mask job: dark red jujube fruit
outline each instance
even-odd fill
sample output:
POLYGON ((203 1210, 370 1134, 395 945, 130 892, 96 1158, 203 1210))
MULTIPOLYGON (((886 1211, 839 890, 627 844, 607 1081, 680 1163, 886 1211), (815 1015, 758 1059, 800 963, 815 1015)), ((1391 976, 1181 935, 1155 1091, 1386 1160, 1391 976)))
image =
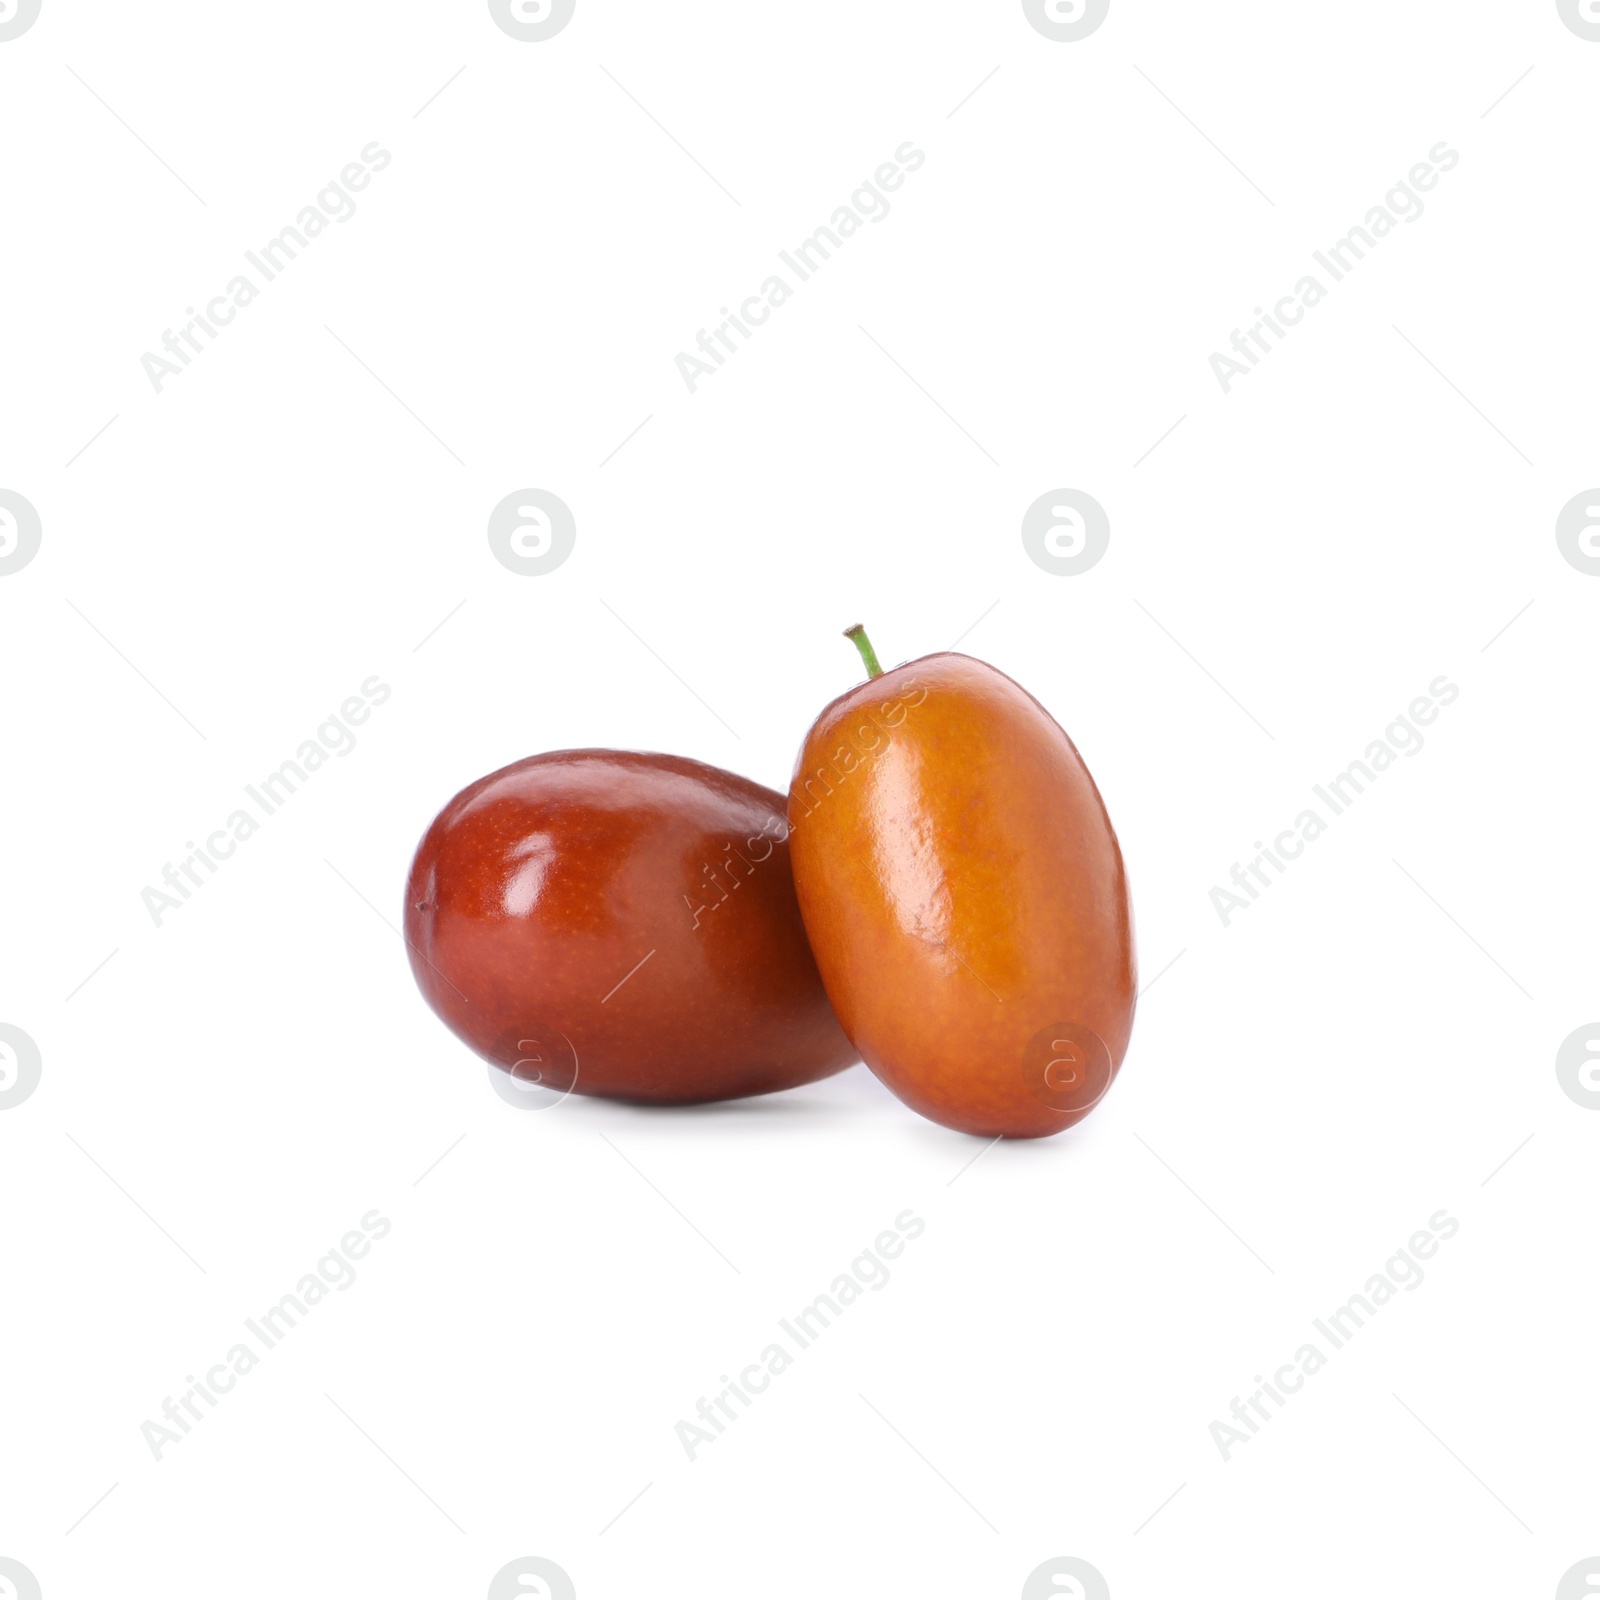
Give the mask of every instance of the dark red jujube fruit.
POLYGON ((577 749, 532 756, 472 783, 441 810, 418 847, 406 889, 405 934, 416 981, 435 1012, 468 1046, 515 1077, 551 1088, 660 1104, 715 1100, 791 1088, 837 1072, 858 1059, 828 1003, 803 927, 790 868, 785 797, 742 777, 695 761, 659 754, 577 749))

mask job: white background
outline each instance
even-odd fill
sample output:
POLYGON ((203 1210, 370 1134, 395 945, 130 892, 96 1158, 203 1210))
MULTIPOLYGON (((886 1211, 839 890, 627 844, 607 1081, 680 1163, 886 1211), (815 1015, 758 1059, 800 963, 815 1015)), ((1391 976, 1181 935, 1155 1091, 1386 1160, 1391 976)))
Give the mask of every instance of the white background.
POLYGON ((1051 43, 1015 5, 580 4, 558 38, 517 43, 478 5, 45 4, 34 28, 0 47, 1 482, 40 511, 42 551, 0 586, 6 782, 0 1013, 43 1053, 39 1090, 0 1118, 0 1554, 27 1565, 46 1595, 483 1595, 498 1568, 528 1553, 561 1563, 582 1597, 1013 1596, 1048 1557, 1092 1561, 1117 1596, 1545 1595, 1596 1546, 1594 1178, 1600 1116, 1561 1093, 1555 1049, 1596 1014, 1594 627, 1600 586, 1558 553, 1556 513, 1597 480, 1594 180, 1599 55, 1546 4, 1114 5, 1092 38, 1051 43), (678 751, 782 787, 810 718, 860 675, 839 628, 861 619, 889 662, 961 644, 1032 689, 1076 739, 1104 794, 1130 865, 1146 996, 1117 1088, 1066 1136, 992 1148, 917 1119, 861 1069, 774 1100, 663 1114, 578 1098, 540 1116, 512 1111, 415 993, 394 924, 411 850, 436 809, 471 779, 530 752, 587 744, 678 751), (334 1294, 158 1464, 139 1431, 373 1207, 393 1222, 349 1291, 334 1294), (908 1206, 927 1230, 864 1298, 692 1464, 673 1431, 908 1206), (909 139, 926 165, 694 396, 673 360, 909 139), (1261 900, 1224 927, 1207 896, 1442 673, 1461 696, 1261 900), (139 897, 373 673, 394 693, 330 764, 157 929, 139 897), (394 159, 334 224, 158 396, 139 361, 375 139, 394 159), (1207 361, 1444 139, 1460 165, 1228 396, 1207 361), (1269 1425, 1225 1463, 1207 1431, 1443 1207, 1460 1232, 1269 1425), (548 577, 514 576, 489 551, 488 512, 522 486, 559 494, 577 518, 576 552, 548 577), (1110 553, 1082 577, 1047 575, 1023 551, 1022 512, 1055 487, 1092 493, 1111 518, 1110 553))

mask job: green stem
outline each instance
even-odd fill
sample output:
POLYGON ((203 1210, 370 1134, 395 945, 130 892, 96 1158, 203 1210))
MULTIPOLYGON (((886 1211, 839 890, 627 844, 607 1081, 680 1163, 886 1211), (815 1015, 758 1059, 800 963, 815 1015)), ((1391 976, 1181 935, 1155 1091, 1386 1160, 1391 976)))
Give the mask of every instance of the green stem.
POLYGON ((883 670, 862 624, 856 624, 844 631, 844 635, 855 644, 867 669, 870 679, 880 676, 883 670))

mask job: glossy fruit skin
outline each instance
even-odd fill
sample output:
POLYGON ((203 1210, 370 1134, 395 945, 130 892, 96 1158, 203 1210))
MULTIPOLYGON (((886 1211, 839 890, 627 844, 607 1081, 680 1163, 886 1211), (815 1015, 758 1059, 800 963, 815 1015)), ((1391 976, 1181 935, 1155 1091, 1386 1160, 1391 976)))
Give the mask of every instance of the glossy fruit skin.
POLYGON ((1060 1132, 1089 1113, 1119 1069, 1131 1033, 1136 990, 1132 913, 1120 847, 1095 784, 1070 740, 1038 702, 998 670, 964 655, 943 652, 889 671, 842 696, 825 709, 804 741, 790 789, 791 848, 797 891, 810 942, 836 1013, 866 1063, 903 1101, 936 1122, 971 1134, 1034 1137, 1060 1132))
POLYGON ((857 1059, 829 1005, 807 943, 792 884, 783 796, 732 773, 671 755, 578 749, 537 755, 482 778, 452 799, 427 830, 411 867, 405 903, 405 935, 414 976, 430 1006, 459 1037, 493 1064, 556 1089, 663 1104, 748 1096, 797 1086, 837 1072, 857 1059))

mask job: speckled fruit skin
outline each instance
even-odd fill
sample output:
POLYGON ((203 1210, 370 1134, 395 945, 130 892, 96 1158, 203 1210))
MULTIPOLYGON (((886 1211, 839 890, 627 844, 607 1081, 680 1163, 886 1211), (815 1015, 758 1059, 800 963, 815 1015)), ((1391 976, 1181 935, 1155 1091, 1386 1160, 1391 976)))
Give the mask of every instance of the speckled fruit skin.
POLYGON ((453 798, 428 829, 412 863, 405 904, 405 933, 415 979, 434 1011, 468 1046, 506 1070, 541 1054, 557 1071, 576 1054, 576 1084, 544 1078, 552 1087, 652 1103, 685 1103, 759 1094, 804 1084, 841 1070, 858 1059, 831 1010, 805 937, 792 882, 782 795, 733 774, 690 760, 656 754, 581 749, 535 755, 481 779, 453 798), (550 1051, 551 1032, 571 1043, 550 1051))
POLYGON ((965 655, 943 652, 888 671, 826 707, 804 742, 790 790, 791 853, 799 900, 813 951, 837 1016, 869 1067, 907 1104, 938 1123, 975 1135, 1034 1137, 1060 1132, 1089 1113, 1120 1067, 1131 1032, 1136 989, 1131 908, 1120 848, 1096 786, 1071 741, 1038 702, 1002 673, 965 655))

